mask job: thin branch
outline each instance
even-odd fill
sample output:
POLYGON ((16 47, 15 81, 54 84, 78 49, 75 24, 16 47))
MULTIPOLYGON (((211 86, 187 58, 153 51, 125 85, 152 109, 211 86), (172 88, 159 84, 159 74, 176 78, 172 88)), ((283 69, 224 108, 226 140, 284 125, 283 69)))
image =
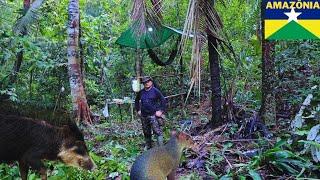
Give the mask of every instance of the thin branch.
POLYGON ((232 164, 231 164, 225 155, 223 153, 223 156, 226 161, 231 169, 233 168, 232 164))
POLYGON ((37 11, 41 6, 43 4, 44 0, 35 0, 31 5, 29 9, 28 10, 25 15, 18 19, 15 25, 13 30, 16 34, 20 34, 21 33, 26 29, 31 26, 31 24, 35 22, 38 18, 39 15, 38 15, 37 11))

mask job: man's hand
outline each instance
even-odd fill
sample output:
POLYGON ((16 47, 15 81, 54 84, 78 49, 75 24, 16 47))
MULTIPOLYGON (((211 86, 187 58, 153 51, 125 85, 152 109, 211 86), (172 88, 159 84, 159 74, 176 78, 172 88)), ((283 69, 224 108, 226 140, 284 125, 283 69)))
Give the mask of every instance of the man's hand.
POLYGON ((158 117, 161 117, 163 113, 162 111, 156 111, 155 115, 158 117))
POLYGON ((139 111, 137 112, 140 117, 141 115, 141 111, 139 111))

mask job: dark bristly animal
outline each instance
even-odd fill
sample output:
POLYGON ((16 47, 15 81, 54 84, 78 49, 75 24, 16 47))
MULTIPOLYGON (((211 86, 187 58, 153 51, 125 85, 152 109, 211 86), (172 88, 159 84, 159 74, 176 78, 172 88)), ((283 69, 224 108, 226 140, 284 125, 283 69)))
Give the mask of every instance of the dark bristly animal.
POLYGON ((50 160, 59 160, 68 165, 78 167, 89 170, 95 169, 95 164, 89 156, 87 148, 84 141, 83 135, 76 125, 76 124, 70 121, 67 126, 59 127, 53 126, 45 122, 23 117, 7 115, 0 115, 0 162, 7 162, 18 161, 20 173, 22 180, 26 180, 29 168, 30 167, 40 173, 43 180, 47 179, 46 169, 41 160, 45 159, 50 160))

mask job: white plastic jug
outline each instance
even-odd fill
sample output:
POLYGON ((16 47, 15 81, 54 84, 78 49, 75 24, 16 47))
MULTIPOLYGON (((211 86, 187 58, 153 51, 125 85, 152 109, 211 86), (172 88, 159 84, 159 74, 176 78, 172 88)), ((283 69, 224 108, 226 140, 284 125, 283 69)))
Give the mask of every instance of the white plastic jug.
POLYGON ((106 103, 104 109, 103 108, 103 113, 104 117, 108 118, 109 117, 108 104, 109 103, 106 103))
POLYGON ((132 88, 134 92, 139 92, 142 88, 143 90, 143 85, 141 84, 139 80, 135 79, 133 79, 132 82, 132 88))

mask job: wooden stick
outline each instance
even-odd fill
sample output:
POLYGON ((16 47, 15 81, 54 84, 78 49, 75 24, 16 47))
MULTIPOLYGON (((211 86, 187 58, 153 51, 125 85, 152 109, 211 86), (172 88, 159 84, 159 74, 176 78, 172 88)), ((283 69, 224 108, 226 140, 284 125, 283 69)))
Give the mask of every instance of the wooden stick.
POLYGON ((166 99, 175 97, 183 95, 186 95, 186 93, 178 93, 180 94, 170 95, 165 97, 166 99))
MULTIPOLYGON (((234 140, 230 139, 232 140, 228 140, 218 141, 219 142, 239 142, 254 141, 258 141, 263 139, 236 139, 234 140)), ((272 141, 274 140, 270 140, 268 141, 272 141)))
POLYGON ((233 167, 229 161, 226 157, 227 156, 223 155, 224 158, 232 170, 233 167))
POLYGON ((183 73, 176 73, 178 74, 174 74, 162 75, 155 75, 151 76, 154 78, 159 77, 176 77, 180 75, 183 75, 183 73))
MULTIPOLYGON (((231 139, 229 140, 225 140, 217 141, 211 142, 213 143, 209 142, 208 142, 204 144, 210 145, 218 143, 231 142, 241 142, 254 141, 258 141, 263 139, 231 139)), ((274 140, 268 140, 271 141, 276 141, 274 140)))

